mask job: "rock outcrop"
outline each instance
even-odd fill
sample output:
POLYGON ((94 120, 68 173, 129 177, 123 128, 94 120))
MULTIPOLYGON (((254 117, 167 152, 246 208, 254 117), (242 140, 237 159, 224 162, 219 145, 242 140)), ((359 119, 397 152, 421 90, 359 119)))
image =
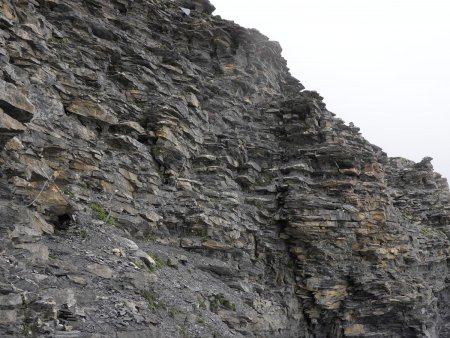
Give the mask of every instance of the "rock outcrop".
POLYGON ((367 142, 354 126, 348 126, 327 109, 318 93, 306 90, 289 72, 279 45, 254 30, 248 30, 212 14, 215 7, 206 0, 167 1, 159 0, 38 0, 26 1, 0 0, 0 337, 284 337, 450 337, 449 274, 450 195, 446 179, 433 171, 430 157, 418 163, 399 158, 389 158, 380 148, 367 142))

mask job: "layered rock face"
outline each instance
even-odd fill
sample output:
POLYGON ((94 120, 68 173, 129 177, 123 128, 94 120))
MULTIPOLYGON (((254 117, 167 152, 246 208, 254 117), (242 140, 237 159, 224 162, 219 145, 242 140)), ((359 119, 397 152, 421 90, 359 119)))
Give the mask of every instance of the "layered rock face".
POLYGON ((258 33, 212 15, 214 8, 208 1, 116 0, 44 0, 26 1, 0 0, 0 166, 0 337, 79 337, 450 337, 449 272, 450 195, 447 181, 432 170, 429 157, 418 163, 399 158, 391 158, 327 110, 319 94, 307 90, 289 74, 280 46, 258 33))

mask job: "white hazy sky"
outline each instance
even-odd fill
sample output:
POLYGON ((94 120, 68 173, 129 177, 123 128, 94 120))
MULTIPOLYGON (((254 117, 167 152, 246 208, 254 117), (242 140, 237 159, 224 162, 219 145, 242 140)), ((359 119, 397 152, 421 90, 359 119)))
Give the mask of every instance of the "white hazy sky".
POLYGON ((419 161, 425 156, 433 157, 434 169, 450 179, 450 1, 446 0, 245 0, 210 0, 217 8, 215 14, 249 28, 256 28, 271 39, 280 42, 292 74, 310 90, 316 90, 324 97, 328 108, 347 123, 352 122, 361 129, 362 134, 371 142, 381 147, 391 156, 400 156, 419 161))

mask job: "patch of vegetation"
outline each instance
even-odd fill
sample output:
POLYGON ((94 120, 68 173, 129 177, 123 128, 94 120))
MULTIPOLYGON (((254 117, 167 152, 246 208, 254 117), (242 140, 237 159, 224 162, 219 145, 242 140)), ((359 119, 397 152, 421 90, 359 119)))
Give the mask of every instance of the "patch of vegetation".
POLYGON ((134 263, 139 269, 144 270, 148 267, 143 263, 134 263))
POLYGON ((177 317, 175 316, 180 313, 178 310, 174 309, 170 310, 168 313, 169 317, 173 318, 177 317))
POLYGON ((144 238, 145 240, 151 242, 155 242, 157 238, 157 237, 154 232, 150 232, 148 233, 144 236, 144 238))
POLYGON ((153 290, 149 288, 149 289, 146 290, 142 292, 142 295, 146 300, 150 309, 153 310, 155 310, 159 308, 165 309, 166 307, 165 303, 161 301, 157 300, 153 290))
POLYGON ((94 202, 89 205, 89 206, 93 212, 95 217, 99 220, 103 221, 110 225, 114 225, 116 224, 116 220, 105 210, 103 206, 99 204, 94 202))
POLYGON ((69 44, 69 39, 65 37, 63 38, 56 37, 52 37, 48 39, 48 42, 51 43, 60 44, 65 46, 69 44))
POLYGON ((190 336, 187 329, 187 318, 186 316, 184 323, 179 327, 179 331, 180 335, 184 338, 190 338, 190 336))
POLYGON ((181 336, 181 337, 186 338, 190 338, 190 336, 187 330, 186 325, 185 327, 184 325, 179 328, 179 332, 181 336))
POLYGON ((21 297, 22 299, 22 303, 21 310, 23 315, 22 334, 25 336, 31 336, 33 332, 32 333, 32 328, 30 324, 28 323, 29 321, 29 314, 28 305, 26 301, 25 297, 22 293, 21 297))
POLYGON ((235 303, 231 303, 228 299, 226 299, 224 295, 220 293, 221 294, 213 295, 210 299, 210 310, 213 312, 217 312, 220 307, 222 307, 229 310, 236 311, 236 305, 235 303))
POLYGON ((167 264, 163 259, 155 254, 148 253, 149 256, 154 260, 156 264, 153 271, 152 272, 158 269, 160 269, 166 266, 167 264))
POLYGON ((205 228, 193 228, 189 231, 191 235, 199 237, 206 237, 208 234, 208 230, 205 228))
POLYGON ((80 229, 78 228, 73 230, 73 234, 82 238, 82 239, 86 239, 88 236, 88 231, 85 229, 80 229))
POLYGON ((88 235, 87 231, 84 229, 80 229, 79 234, 82 239, 86 239, 88 235))
POLYGON ((67 189, 64 191, 65 194, 71 198, 74 198, 75 196, 75 195, 71 190, 67 189))
POLYGON ((154 158, 157 158, 163 155, 164 153, 164 147, 160 146, 155 146, 151 148, 151 152, 154 158))
POLYGON ((156 266, 154 267, 147 267, 147 271, 151 273, 155 272, 158 268, 156 266))
POLYGON ((198 300, 198 305, 200 309, 206 310, 207 308, 206 303, 206 299, 200 298, 198 300))
POLYGON ((25 336, 31 336, 32 334, 32 330, 31 326, 27 323, 24 323, 22 329, 22 334, 25 336))
POLYGON ((200 312, 200 314, 197 318, 197 324, 198 324, 210 330, 212 334, 212 338, 219 337, 221 337, 220 336, 215 329, 215 328, 211 323, 206 321, 202 315, 200 312))
POLYGON ((257 178, 255 183, 257 184, 255 185, 267 185, 272 183, 274 177, 272 173, 270 172, 265 171, 261 173, 260 173, 257 178))
POLYGON ((433 235, 432 229, 429 227, 423 226, 420 231, 420 233, 424 236, 428 238, 431 238, 433 235))
POLYGON ((154 254, 149 254, 151 253, 147 254, 155 261, 155 265, 150 267, 147 265, 143 263, 137 262, 134 263, 139 269, 143 270, 147 270, 147 271, 152 273, 159 269, 160 269, 166 266, 167 264, 163 259, 158 256, 154 254))

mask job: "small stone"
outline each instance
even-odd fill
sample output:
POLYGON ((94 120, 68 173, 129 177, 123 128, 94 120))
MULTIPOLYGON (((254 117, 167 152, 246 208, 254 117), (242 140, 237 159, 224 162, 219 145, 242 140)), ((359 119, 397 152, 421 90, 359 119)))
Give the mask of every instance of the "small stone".
POLYGON ((188 105, 195 108, 198 108, 200 104, 195 94, 191 93, 189 93, 187 97, 188 105))
POLYGON ((174 268, 178 268, 178 260, 174 258, 173 259, 172 257, 167 260, 167 265, 170 267, 174 268))
POLYGON ((87 270, 93 274, 103 278, 108 279, 112 278, 113 274, 113 270, 108 267, 109 266, 98 264, 92 264, 87 266, 87 270))
POLYGON ((208 249, 213 250, 224 251, 228 251, 232 249, 233 248, 229 245, 217 241, 211 240, 207 240, 202 243, 202 246, 208 249))
POLYGON ((192 186, 190 182, 184 181, 177 181, 177 188, 181 190, 188 191, 192 191, 192 186))
POLYGON ((187 8, 181 7, 180 8, 185 15, 188 16, 190 15, 191 10, 187 8))
POLYGON ((240 175, 236 178, 236 182, 237 181, 246 186, 250 186, 254 184, 255 182, 255 178, 253 176, 247 175, 240 175))
MULTIPOLYGON (((42 191, 36 201, 44 210, 48 210, 49 212, 57 215, 61 215, 66 213, 70 211, 70 205, 67 199, 64 195, 59 186, 54 183, 49 185, 46 189, 42 191)), ((40 190, 36 189, 31 197, 34 198, 39 195, 40 190)))
POLYGON ((161 64, 160 66, 164 68, 180 75, 184 74, 183 70, 181 68, 177 67, 167 64, 161 64))
POLYGON ((119 257, 126 257, 126 255, 123 249, 121 248, 113 248, 112 251, 113 254, 119 257))
POLYGON ((26 130, 26 127, 21 123, 15 119, 8 115, 4 113, 2 109, 0 107, 0 133, 21 133, 26 130))
POLYGON ((0 28, 5 29, 9 28, 13 26, 13 22, 12 22, 1 13, 0 14, 0 28))
POLYGON ((262 169, 260 165, 253 161, 250 161, 245 164, 246 169, 247 168, 250 168, 258 172, 258 173, 261 172, 262 169))
POLYGON ((114 125, 117 127, 126 129, 137 132, 139 134, 143 134, 145 133, 145 129, 137 122, 131 121, 127 121, 114 125))
POLYGON ((80 276, 72 275, 67 275, 68 279, 77 284, 82 285, 87 285, 86 279, 80 276))
POLYGON ((349 326, 344 329, 344 334, 349 337, 358 336, 364 333, 365 331, 364 326, 360 324, 356 324, 349 326))
POLYGON ((27 226, 16 225, 14 229, 15 230, 11 232, 9 236, 12 241, 18 243, 29 243, 36 242, 41 238, 42 232, 41 230, 37 230, 33 228, 25 227, 27 226))
POLYGON ((31 226, 38 231, 48 234, 53 234, 54 232, 54 226, 45 221, 39 213, 35 212, 29 215, 30 220, 31 222, 31 226))
POLYGON ((15 310, 4 310, 0 309, 0 324, 6 324, 10 325, 17 322, 17 311, 15 310))
POLYGON ((103 106, 97 103, 91 101, 75 100, 71 104, 67 109, 68 112, 79 115, 85 117, 90 118, 112 124, 117 123, 118 121, 117 117, 108 112, 103 106))
POLYGON ((20 307, 22 304, 22 298, 20 294, 18 294, 12 293, 14 294, 4 295, 0 295, 0 307, 5 308, 11 308, 20 307))
POLYGON ((129 171, 122 168, 119 168, 119 171, 122 176, 126 179, 132 183, 137 186, 140 186, 141 184, 138 179, 138 176, 134 173, 129 171))
POLYGON ((140 214, 143 218, 151 222, 157 222, 164 218, 163 217, 159 215, 155 212, 151 210, 146 210, 145 213, 140 214))
POLYGON ((17 137, 14 137, 8 141, 5 145, 5 150, 14 151, 16 151, 24 149, 24 145, 22 143, 17 137))
POLYGON ((115 237, 116 242, 127 249, 131 251, 135 251, 139 250, 139 248, 137 244, 133 241, 129 239, 122 237, 119 236, 115 237))
POLYGON ((65 331, 69 332, 73 330, 73 326, 68 325, 64 325, 63 330, 64 331, 65 331))
POLYGON ((27 122, 31 120, 34 116, 35 108, 30 102, 25 95, 21 92, 19 88, 10 83, 4 81, 0 78, 0 108, 2 108, 7 115, 20 122, 27 122))
POLYGON ((154 268, 157 265, 155 260, 142 250, 138 250, 136 253, 136 256, 140 258, 143 263, 148 267, 150 268, 154 268))
POLYGON ((70 161, 69 168, 74 170, 83 171, 97 171, 100 169, 96 166, 91 165, 81 162, 83 161, 77 160, 72 160, 74 161, 70 161))
POLYGON ((56 302, 53 297, 45 296, 39 298, 28 305, 31 309, 38 313, 39 313, 39 318, 44 321, 55 320, 57 315, 56 302))
POLYGON ((183 255, 177 255, 176 257, 180 263, 181 262, 184 265, 186 265, 189 261, 187 256, 183 255))
POLYGON ((44 262, 48 261, 49 253, 48 247, 44 245, 40 244, 30 243, 23 243, 15 245, 15 248, 18 248, 26 250, 31 254, 30 260, 33 262, 44 262))

